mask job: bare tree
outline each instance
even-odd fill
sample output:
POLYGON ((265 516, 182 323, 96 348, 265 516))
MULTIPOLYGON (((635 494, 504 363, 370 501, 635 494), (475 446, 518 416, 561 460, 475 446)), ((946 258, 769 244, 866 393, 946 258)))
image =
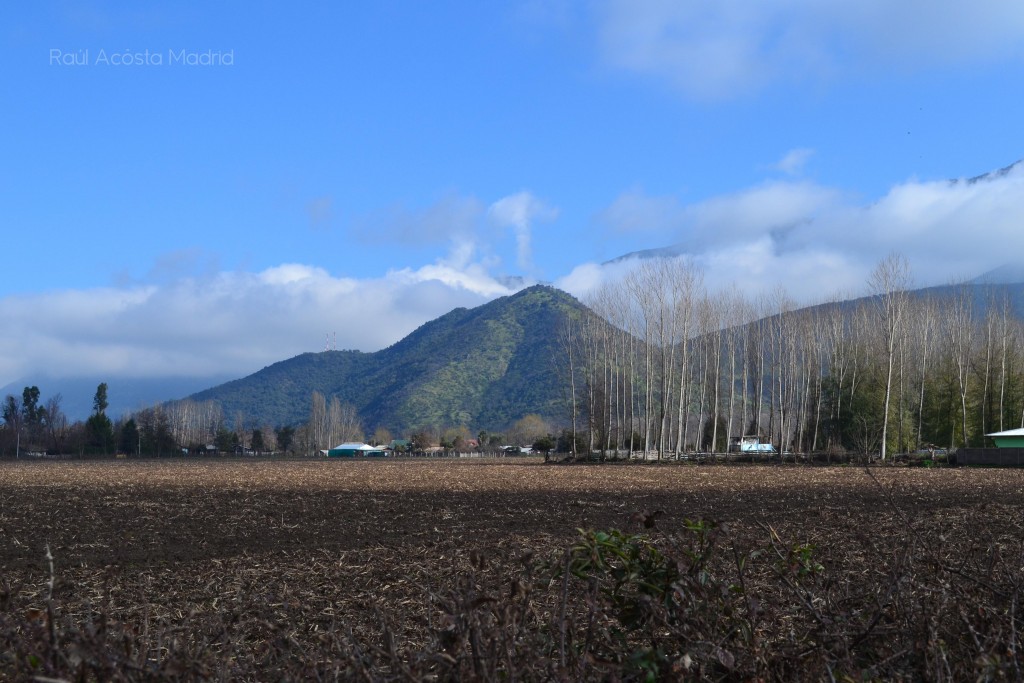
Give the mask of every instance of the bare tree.
POLYGON ((309 437, 313 451, 325 448, 330 448, 332 444, 327 442, 330 436, 327 409, 327 404, 324 395, 318 391, 314 390, 312 394, 312 402, 310 418, 308 423, 309 431, 309 437))
POLYGON ((327 422, 328 444, 336 444, 346 442, 362 441, 364 437, 364 431, 356 408, 351 404, 341 402, 337 396, 332 396, 328 409, 327 422))
MULTIPOLYGON (((953 297, 946 309, 946 341, 948 345, 948 351, 954 366, 959 394, 961 413, 961 442, 965 447, 969 442, 969 434, 967 426, 967 398, 970 386, 970 369, 972 350, 973 326, 973 299, 971 291, 965 286, 961 286, 953 297)), ((950 445, 955 445, 955 437, 951 434, 950 445)))
POLYGON ((925 404, 926 387, 928 382, 928 364, 930 355, 934 346, 934 339, 938 323, 937 307, 935 301, 929 297, 922 300, 916 307, 914 319, 914 326, 917 331, 917 353, 920 359, 920 363, 918 376, 919 388, 917 415, 917 431, 916 442, 918 450, 922 448, 923 417, 925 404))
POLYGON ((48 399, 45 404, 45 427, 51 449, 56 453, 63 453, 69 427, 68 420, 61 407, 62 401, 62 395, 58 393, 48 399))
POLYGON ((649 453, 652 436, 652 408, 654 400, 655 379, 654 375, 653 330, 657 316, 655 302, 654 287, 660 286, 652 269, 645 262, 640 268, 629 273, 625 280, 625 284, 640 320, 634 327, 639 334, 643 347, 644 362, 643 375, 643 397, 640 409, 644 432, 644 460, 649 453))
POLYGON ((998 302, 998 322, 1000 342, 999 398, 998 407, 998 422, 1000 431, 1004 430, 1004 419, 1006 411, 1006 391, 1008 364, 1009 342, 1011 337, 1010 314, 1010 300, 1005 290, 998 302))
POLYGON ((577 348, 579 334, 578 329, 580 325, 578 318, 571 313, 563 322, 558 333, 558 352, 565 362, 559 362, 560 359, 553 359, 553 364, 557 372, 562 375, 562 385, 567 388, 566 400, 568 405, 571 428, 571 458, 577 459, 576 449, 579 409, 577 395, 578 352, 577 348))
MULTIPOLYGON (((669 282, 672 293, 671 298, 673 307, 672 324, 673 333, 670 340, 673 349, 678 345, 680 353, 680 371, 678 400, 677 435, 675 450, 677 456, 683 453, 686 447, 687 413, 690 373, 690 348, 698 302, 703 298, 703 272, 688 260, 676 259, 672 262, 674 267, 669 274, 669 282)), ((670 367, 674 364, 670 355, 669 361, 670 367)), ((667 386, 671 387, 671 375, 667 386)))
POLYGON ((879 263, 869 277, 868 284, 874 299, 877 320, 885 357, 885 380, 880 447, 881 459, 885 462, 887 454, 887 439, 894 367, 904 330, 904 319, 906 315, 908 296, 908 289, 911 283, 910 266, 903 256, 893 253, 879 263))

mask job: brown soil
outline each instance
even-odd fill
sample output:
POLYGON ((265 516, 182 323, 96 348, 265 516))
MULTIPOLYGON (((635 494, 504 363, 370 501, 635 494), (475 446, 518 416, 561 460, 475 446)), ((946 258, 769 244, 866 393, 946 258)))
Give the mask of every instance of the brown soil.
MULTIPOLYGON (((433 605, 470 565, 502 572, 532 555, 557 554, 572 544, 580 528, 640 530, 637 513, 661 510, 656 530, 667 535, 683 532, 687 520, 705 519, 727 524, 733 547, 750 549, 775 534, 782 540, 814 546, 817 559, 841 576, 884 585, 887 559, 923 535, 942 547, 948 561, 995 548, 1007 556, 1022 557, 1024 470, 995 470, 770 466, 622 465, 558 466, 525 459, 500 460, 316 461, 200 461, 0 462, 0 605, 31 615, 44 608, 51 578, 46 548, 55 559, 53 597, 64 624, 88 621, 98 615, 129 627, 146 647, 146 633, 205 628, 211 619, 242 619, 259 604, 264 624, 276 613, 294 628, 292 649, 322 659, 316 634, 344 626, 378 636, 388 623, 405 648, 414 647, 434 624, 433 605)), ((253 625, 240 636, 251 640, 249 665, 259 670, 274 653, 266 635, 253 625)), ((220 660, 193 653, 213 678, 249 671, 238 661, 209 664, 220 660)))

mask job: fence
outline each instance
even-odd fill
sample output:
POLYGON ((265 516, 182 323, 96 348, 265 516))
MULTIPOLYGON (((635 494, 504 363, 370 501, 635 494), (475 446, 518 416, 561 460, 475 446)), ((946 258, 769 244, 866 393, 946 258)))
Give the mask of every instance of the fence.
POLYGON ((955 458, 957 466, 983 466, 1024 467, 1024 448, 962 448, 956 452, 955 458))

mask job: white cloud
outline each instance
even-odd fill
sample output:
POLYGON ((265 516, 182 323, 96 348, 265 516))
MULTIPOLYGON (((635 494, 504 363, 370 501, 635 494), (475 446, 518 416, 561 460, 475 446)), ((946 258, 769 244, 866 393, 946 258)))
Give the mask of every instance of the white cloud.
MULTIPOLYGON (((0 385, 35 372, 54 377, 106 374, 112 377, 243 375, 302 352, 321 350, 325 334, 337 333, 338 347, 374 351, 394 343, 419 326, 460 306, 472 307, 515 291, 496 274, 501 264, 493 231, 512 229, 521 263, 529 263, 530 232, 537 221, 552 220, 558 212, 525 191, 496 200, 487 211, 478 199, 454 194, 415 212, 398 207, 365 226, 363 237, 381 242, 402 241, 404 245, 447 245, 447 252, 427 265, 392 269, 379 276, 360 279, 333 275, 323 268, 311 264, 285 263, 257 272, 219 270, 215 260, 196 249, 175 250, 159 258, 143 283, 124 275, 120 286, 0 297, 0 385)), ((329 200, 318 208, 330 211, 329 200)))
POLYGON ((550 207, 525 190, 515 194, 504 197, 493 203, 488 209, 488 215, 496 226, 513 229, 517 247, 517 263, 523 270, 530 270, 532 266, 531 233, 533 224, 538 221, 552 221, 559 215, 557 209, 550 207))
POLYGON ((615 263, 601 265, 590 263, 584 263, 574 268, 566 275, 560 278, 555 284, 559 288, 579 298, 583 297, 589 292, 598 288, 601 283, 607 280, 615 280, 619 274, 610 272, 617 267, 615 263))
MULTIPOLYGON (((977 182, 909 180, 892 188, 886 195, 871 204, 856 204, 842 191, 807 182, 768 182, 744 190, 686 205, 674 197, 651 197, 635 190, 621 196, 601 215, 612 230, 627 232, 640 224, 665 236, 664 245, 679 244, 683 254, 705 269, 705 280, 710 288, 726 288, 734 284, 753 297, 780 284, 802 303, 811 303, 838 292, 858 292, 877 261, 893 250, 905 254, 914 269, 916 281, 922 285, 942 284, 966 275, 975 276, 1011 260, 1010 254, 1024 252, 1024 230, 1020 230, 1020 217, 1024 215, 1024 162, 1004 174, 991 176, 977 182)), ((619 277, 629 264, 621 261, 602 267, 584 263, 557 283, 579 296, 605 279, 619 277)))
POLYGON ((359 241, 368 244, 397 244, 416 247, 447 245, 448 254, 443 263, 459 270, 473 261, 489 269, 498 269, 502 264, 503 242, 510 229, 515 243, 515 262, 523 271, 532 269, 532 231, 537 223, 555 220, 559 210, 549 206, 528 191, 522 191, 501 198, 487 205, 475 197, 451 194, 428 206, 416 209, 395 205, 383 212, 361 217, 350 227, 350 234, 359 241))
POLYGON ((787 231, 797 224, 811 219, 824 209, 835 205, 840 195, 837 191, 808 182, 771 181, 737 192, 713 197, 686 206, 673 196, 649 196, 638 190, 632 190, 620 196, 598 217, 611 232, 618 234, 642 232, 659 236, 694 249, 705 249, 715 245, 731 244, 760 234, 767 230, 787 231))
POLYGON ((633 189, 622 194, 606 209, 599 214, 598 218, 610 231, 617 234, 638 235, 642 234, 663 237, 669 236, 683 229, 688 219, 686 211, 677 198, 670 196, 649 196, 641 189, 633 189))
POLYGON ((598 5, 599 37, 605 59, 615 67, 664 79, 689 96, 701 99, 724 99, 744 95, 779 81, 805 81, 880 69, 913 71, 922 68, 972 64, 1024 56, 1024 4, 994 0, 965 3, 960 0, 830 0, 789 0, 781 2, 678 2, 674 0, 608 0, 598 5))
POLYGON ((789 151, 783 157, 775 166, 776 169, 788 175, 799 175, 803 170, 807 163, 814 154, 814 150, 806 148, 798 148, 789 151))
POLYGON ((302 352, 322 350, 325 333, 337 333, 338 347, 373 351, 394 343, 420 325, 460 306, 476 306, 513 291, 491 278, 479 264, 468 263, 462 270, 440 262, 420 268, 392 271, 380 278, 360 280, 333 276, 321 268, 300 264, 284 264, 258 272, 223 272, 207 278, 183 278, 170 283, 12 296, 0 299, 0 318, 6 322, 0 337, 0 385, 36 372, 54 376, 108 375, 112 377, 244 375, 302 352))

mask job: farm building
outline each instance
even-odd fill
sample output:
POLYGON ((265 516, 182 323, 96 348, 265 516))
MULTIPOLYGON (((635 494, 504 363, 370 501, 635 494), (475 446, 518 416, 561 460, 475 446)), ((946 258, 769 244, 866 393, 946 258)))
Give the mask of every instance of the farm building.
POLYGON ((381 448, 377 448, 364 443, 349 442, 335 446, 327 451, 327 456, 332 457, 383 456, 385 451, 381 448))
POLYGON ((995 444, 995 448, 963 448, 957 451, 955 458, 957 465, 978 466, 1024 466, 1024 429, 1015 429, 986 434, 985 436, 992 439, 995 444))
POLYGON ((393 439, 388 445, 388 449, 393 451, 400 452, 404 452, 409 450, 411 446, 411 441, 407 439, 393 439))
POLYGON ((997 448, 1024 448, 1024 429, 1015 429, 986 434, 985 436, 991 438, 994 442, 997 448))
POLYGON ((741 436, 731 437, 728 449, 730 453, 743 453, 748 454, 755 453, 774 454, 775 450, 774 446, 770 443, 762 441, 760 436, 754 435, 741 436))

